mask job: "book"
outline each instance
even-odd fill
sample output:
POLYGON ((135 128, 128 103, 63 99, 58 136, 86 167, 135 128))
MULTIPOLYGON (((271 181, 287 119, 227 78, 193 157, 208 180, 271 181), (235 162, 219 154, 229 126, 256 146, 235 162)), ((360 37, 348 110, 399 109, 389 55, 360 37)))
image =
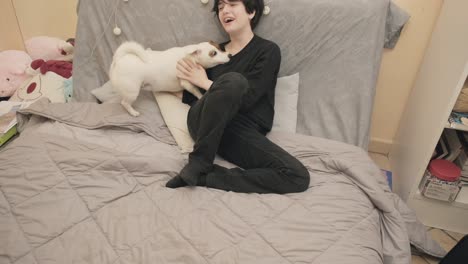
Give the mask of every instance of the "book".
POLYGON ((446 129, 448 130, 444 130, 443 134, 444 138, 443 138, 446 142, 446 143, 448 150, 448 155, 444 158, 447 160, 453 162, 460 155, 463 150, 463 146, 461 141, 460 140, 456 130, 446 129))
POLYGON ((450 128, 456 129, 457 130, 468 131, 468 115, 467 113, 453 112, 449 115, 448 121, 445 127, 450 128))
POLYGON ((460 168, 464 171, 466 170, 464 169, 468 169, 468 165, 467 162, 468 158, 465 152, 466 151, 461 151, 459 155, 455 160, 454 163, 460 168))
POLYGON ((392 172, 387 170, 381 169, 382 174, 386 177, 388 183, 391 190, 392 190, 392 172))
POLYGON ((17 133, 17 123, 16 112, 21 109, 28 107, 32 102, 24 102, 4 101, 0 101, 0 146, 4 145, 7 142, 13 138, 17 133))
POLYGON ((9 129, 6 133, 0 133, 0 146, 4 145, 7 142, 14 137, 17 133, 17 127, 15 124, 13 127, 9 129))
POLYGON ((1 115, 0 116, 0 134, 3 134, 8 132, 16 123, 16 111, 12 111, 10 112, 5 113, 1 115))
POLYGON ((444 159, 449 153, 447 147, 447 143, 445 142, 446 140, 444 134, 442 134, 441 137, 438 142, 434 153, 432 157, 434 159, 444 159))
POLYGON ((16 113, 19 110, 25 108, 31 104, 33 102, 22 102, 4 101, 0 101, 0 135, 9 132, 11 128, 17 124, 16 113))

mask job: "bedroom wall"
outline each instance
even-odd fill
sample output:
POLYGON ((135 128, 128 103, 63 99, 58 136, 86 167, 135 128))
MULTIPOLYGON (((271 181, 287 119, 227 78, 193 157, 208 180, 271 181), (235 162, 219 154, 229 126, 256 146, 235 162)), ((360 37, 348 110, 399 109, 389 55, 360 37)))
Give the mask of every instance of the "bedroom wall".
POLYGON ((388 154, 400 122, 401 117, 411 89, 412 88, 421 63, 434 26, 439 14, 444 0, 392 0, 399 6, 411 15, 409 22, 407 23, 395 49, 391 50, 385 50, 383 56, 374 104, 371 129, 371 141, 369 147, 370 151, 379 153, 388 154))
POLYGON ((77 0, 0 0, 0 36, 0 50, 15 49, 24 50, 24 41, 34 36, 51 36, 61 38, 65 40, 75 36, 75 29, 77 21, 76 10, 77 0))
MULTIPOLYGON (((394 50, 385 50, 379 76, 372 119, 370 151, 386 154, 388 153, 399 124, 402 113, 428 42, 435 22, 438 16, 443 0, 392 0, 409 13, 411 17, 402 34, 398 44, 394 50)), ((11 49, 23 49, 23 40, 39 35, 45 35, 58 37, 66 39, 75 35, 75 26, 77 21, 76 12, 76 0, 0 0, 0 15, 2 19, 0 25, 0 50, 11 49)))
POLYGON ((0 50, 16 49, 23 50, 24 48, 22 39, 21 32, 18 25, 14 8, 12 2, 9 0, 0 0, 0 50))

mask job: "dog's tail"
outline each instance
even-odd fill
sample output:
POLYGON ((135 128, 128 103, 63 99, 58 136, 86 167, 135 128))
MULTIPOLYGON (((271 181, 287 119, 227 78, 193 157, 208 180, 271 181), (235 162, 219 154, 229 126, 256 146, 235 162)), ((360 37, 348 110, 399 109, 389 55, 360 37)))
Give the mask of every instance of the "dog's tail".
POLYGON ((118 47, 114 54, 113 59, 115 61, 116 61, 123 56, 128 54, 132 54, 138 57, 144 62, 146 62, 145 50, 143 46, 136 42, 130 41, 124 43, 118 47))

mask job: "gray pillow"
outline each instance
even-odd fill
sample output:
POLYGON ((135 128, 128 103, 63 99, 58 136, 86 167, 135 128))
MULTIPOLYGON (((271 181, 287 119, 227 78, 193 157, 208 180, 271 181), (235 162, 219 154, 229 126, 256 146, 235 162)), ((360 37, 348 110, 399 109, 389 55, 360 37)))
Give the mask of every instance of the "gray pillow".
POLYGON ((391 3, 387 14, 386 27, 385 42, 384 47, 389 49, 393 49, 396 45, 401 33, 403 27, 406 23, 410 17, 409 14, 392 2, 391 3))
POLYGON ((105 103, 116 103, 120 102, 120 96, 113 90, 112 85, 110 81, 109 81, 100 87, 91 90, 91 94, 93 94, 100 102, 105 103))

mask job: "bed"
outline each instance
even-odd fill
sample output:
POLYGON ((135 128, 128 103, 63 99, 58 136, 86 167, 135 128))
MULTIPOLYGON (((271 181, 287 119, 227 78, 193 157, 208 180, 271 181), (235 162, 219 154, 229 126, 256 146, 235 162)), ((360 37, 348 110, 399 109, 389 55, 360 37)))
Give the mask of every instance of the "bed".
MULTIPOLYGON (((133 118, 117 103, 98 104, 90 91, 105 84, 113 52, 121 42, 129 39, 138 41, 153 49, 163 49, 211 39, 220 42, 225 38, 215 24, 210 5, 206 6, 199 1, 146 0, 142 1, 80 0, 78 6, 78 18, 73 77, 73 103, 50 103, 45 97, 18 113, 20 136, 0 151, 0 263, 100 263, 373 263, 398 264, 411 262, 411 249, 438 257, 446 253, 430 238, 425 228, 401 199, 391 191, 385 178, 366 153, 373 96, 382 49, 394 45, 407 16, 388 0, 268 0, 271 12, 260 24, 256 34, 271 37, 281 48, 283 57, 280 76, 300 72, 299 95, 297 107, 297 133, 273 131, 267 136, 303 162, 311 174, 310 186, 306 192, 288 195, 235 193, 199 187, 171 189, 164 187, 166 181, 175 176, 186 162, 187 156, 181 152, 151 93, 143 92, 134 105, 142 114, 133 118), (114 35, 112 29, 117 25, 123 32, 118 36, 114 35)), ((217 158, 216 163, 226 166, 235 166, 217 158)))

